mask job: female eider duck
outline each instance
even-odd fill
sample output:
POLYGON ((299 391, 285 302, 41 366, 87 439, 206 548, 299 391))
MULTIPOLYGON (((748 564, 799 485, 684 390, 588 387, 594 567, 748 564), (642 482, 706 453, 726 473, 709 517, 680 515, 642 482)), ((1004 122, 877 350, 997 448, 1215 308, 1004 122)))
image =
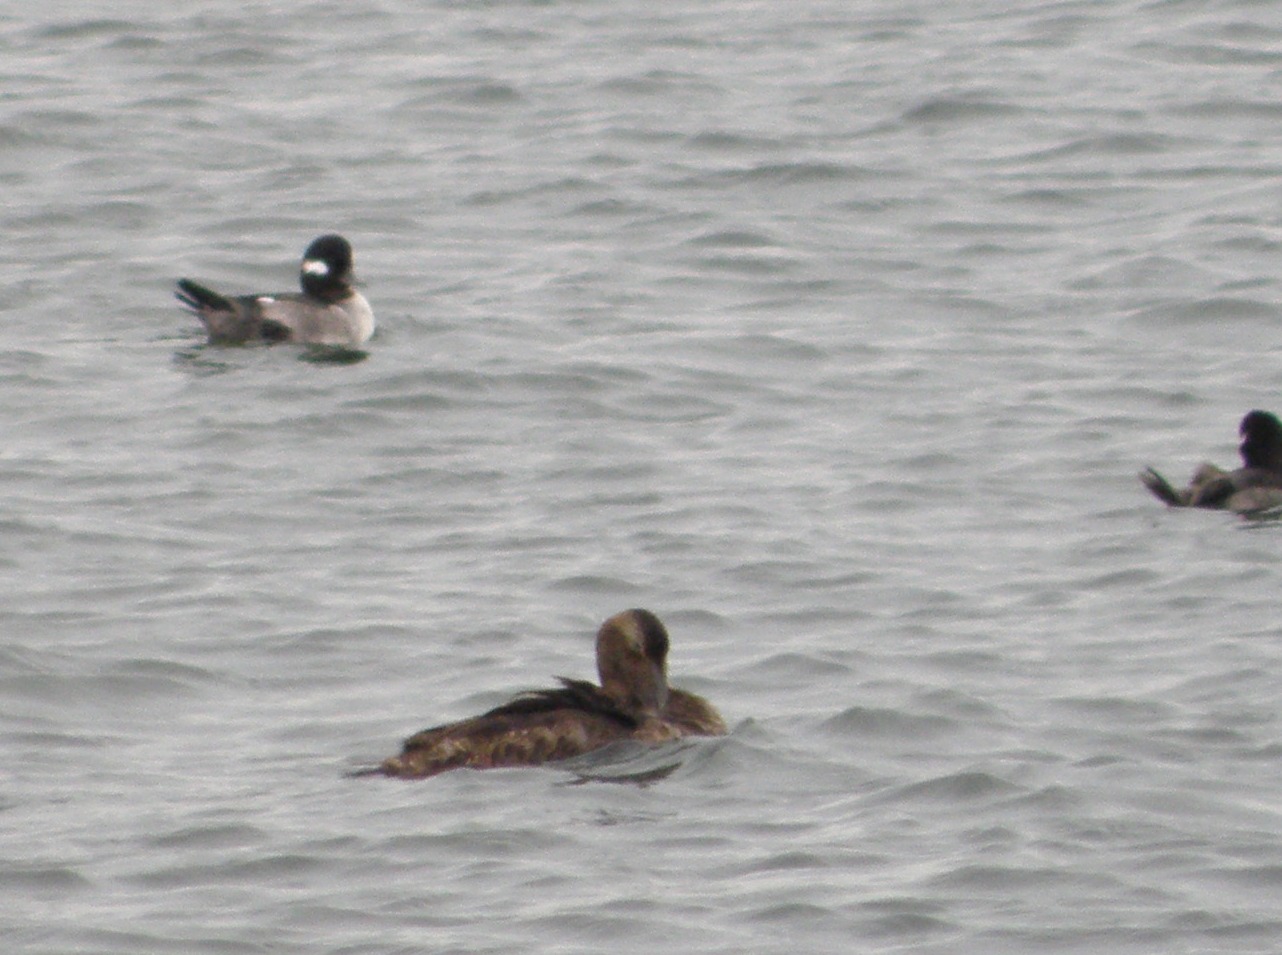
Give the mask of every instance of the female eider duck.
POLYGON ((724 736, 727 727, 716 709, 700 696, 668 687, 665 668, 670 639, 663 623, 650 611, 634 608, 611 617, 602 624, 596 636, 596 654, 600 685, 562 678, 560 688, 525 693, 480 716, 423 730, 405 740, 401 754, 387 759, 373 773, 402 778, 425 778, 451 769, 531 766, 582 755, 623 739, 655 744, 692 735, 724 736))
POLYGON ((1155 468, 1147 468, 1139 474, 1140 481, 1158 498, 1171 507, 1195 507, 1225 509, 1244 514, 1282 506, 1282 424, 1274 414, 1252 409, 1241 421, 1239 431, 1242 441, 1239 449, 1244 466, 1229 472, 1208 463, 1201 464, 1194 473, 1187 488, 1175 489, 1155 468))
POLYGON ((178 281, 176 296, 205 326, 211 344, 243 344, 256 341, 297 343, 353 347, 363 344, 374 333, 375 319, 368 301, 354 288, 352 249, 347 239, 333 233, 316 238, 305 251, 299 272, 302 292, 227 297, 185 278, 178 281))

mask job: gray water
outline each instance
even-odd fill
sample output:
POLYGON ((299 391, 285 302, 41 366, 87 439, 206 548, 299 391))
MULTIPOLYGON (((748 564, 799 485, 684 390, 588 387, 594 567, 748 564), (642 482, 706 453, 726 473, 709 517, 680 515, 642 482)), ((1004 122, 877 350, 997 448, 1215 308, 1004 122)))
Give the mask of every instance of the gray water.
POLYGON ((1134 478, 1149 463, 1181 480, 1200 459, 1234 462, 1236 421, 1252 407, 1282 411, 1278 270, 1282 260, 1282 9, 1257 2, 764 2, 760 1, 81 3, 0 12, 0 416, 0 939, 6 952, 39 953, 1058 952, 1189 953, 1282 951, 1280 526, 1160 507, 1134 478), (558 675, 592 676, 591 635, 602 618, 632 605, 654 609, 670 626, 672 682, 709 696, 733 727, 729 737, 648 752, 610 751, 571 767, 455 773, 418 783, 348 778, 423 726, 471 714, 558 675), (294 348, 213 349, 170 296, 179 275, 234 293, 289 290, 306 242, 327 230, 346 234, 381 327, 365 354, 330 362, 294 348))

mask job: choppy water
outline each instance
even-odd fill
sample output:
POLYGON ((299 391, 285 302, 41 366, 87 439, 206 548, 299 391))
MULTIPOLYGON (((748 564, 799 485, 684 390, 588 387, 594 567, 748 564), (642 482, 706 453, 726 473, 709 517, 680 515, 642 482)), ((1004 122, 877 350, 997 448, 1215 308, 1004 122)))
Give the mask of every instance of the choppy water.
POLYGON ((1233 462, 1237 419, 1251 407, 1278 409, 1282 23, 1273 5, 1244 2, 579 2, 151 4, 51 4, 0 15, 0 275, 0 501, 0 934, 7 952, 163 953, 630 952, 1272 952, 1282 934, 1279 528, 1213 513, 1165 512, 1134 479, 1149 462, 1180 478, 1201 458, 1233 462), (590 676, 592 629, 629 605, 655 609, 673 631, 672 679, 712 698, 734 727, 730 737, 657 752, 608 754, 571 770, 456 773, 418 784, 344 778, 424 725, 469 714, 557 675, 590 676), (330 229, 347 234, 382 327, 360 363, 317 364, 295 349, 209 349, 169 295, 180 274, 235 292, 290 289, 306 241, 330 229), (649 786, 579 780, 675 769, 649 786))

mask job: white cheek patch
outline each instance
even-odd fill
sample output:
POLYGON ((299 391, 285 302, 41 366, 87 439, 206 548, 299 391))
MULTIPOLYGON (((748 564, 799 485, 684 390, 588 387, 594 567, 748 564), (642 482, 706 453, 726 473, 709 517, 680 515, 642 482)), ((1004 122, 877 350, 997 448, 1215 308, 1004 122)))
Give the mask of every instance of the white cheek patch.
POLYGON ((275 302, 277 300, 271 296, 260 296, 255 300, 260 304, 270 304, 275 302))
POLYGON ((328 275, 330 271, 328 264, 321 260, 313 259, 303 261, 301 272, 311 275, 317 275, 321 276, 328 275))

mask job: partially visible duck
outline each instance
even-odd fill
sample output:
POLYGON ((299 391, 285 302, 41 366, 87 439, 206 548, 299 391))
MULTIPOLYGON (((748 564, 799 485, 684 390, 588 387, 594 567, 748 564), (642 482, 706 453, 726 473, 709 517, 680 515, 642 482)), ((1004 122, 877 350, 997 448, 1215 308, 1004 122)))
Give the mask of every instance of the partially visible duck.
POLYGON ((352 249, 347 240, 335 233, 316 238, 305 251, 300 268, 301 292, 227 297, 185 278, 178 281, 176 296, 205 325, 211 344, 243 344, 256 341, 289 342, 352 347, 363 344, 374 333, 375 321, 371 307, 363 295, 354 288, 352 249))
POLYGON ((530 766, 577 756, 625 739, 655 744, 691 735, 725 735, 726 725, 711 703, 694 694, 669 688, 665 671, 670 638, 659 618, 647 610, 633 609, 612 616, 601 625, 596 638, 596 656, 600 685, 560 678, 561 687, 526 693, 479 716, 423 730, 405 740, 401 754, 385 760, 374 773, 401 778, 424 778, 452 769, 530 766))
POLYGON ((1229 472, 1206 462, 1199 466, 1185 489, 1175 489, 1155 468, 1147 468, 1139 474, 1140 481, 1157 497, 1169 506, 1227 509, 1240 513, 1249 513, 1282 506, 1282 424, 1274 414, 1252 409, 1241 421, 1239 431, 1242 441, 1239 448, 1243 462, 1243 467, 1229 472))

